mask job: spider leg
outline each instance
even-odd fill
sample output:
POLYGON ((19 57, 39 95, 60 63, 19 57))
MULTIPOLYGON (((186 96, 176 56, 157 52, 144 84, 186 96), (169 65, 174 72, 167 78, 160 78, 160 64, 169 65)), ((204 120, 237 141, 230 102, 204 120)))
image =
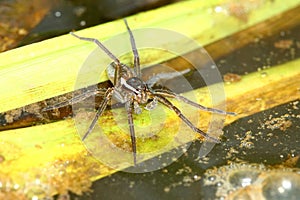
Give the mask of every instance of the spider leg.
POLYGON ((81 101, 85 99, 86 99, 91 96, 96 95, 102 92, 101 88, 96 90, 90 90, 86 91, 81 94, 77 95, 70 99, 62 102, 60 102, 56 104, 48 106, 42 109, 42 112, 51 110, 67 106, 81 101))
POLYGON ((128 121, 130 132, 132 147, 133 157, 134 165, 138 164, 137 163, 136 154, 136 142, 135 131, 134 127, 133 116, 132 116, 134 104, 132 100, 131 100, 127 102, 126 102, 125 106, 127 111, 128 121))
POLYGON ((82 37, 77 35, 73 32, 70 32, 71 35, 81 40, 87 41, 95 43, 99 47, 113 60, 116 65, 114 80, 114 85, 116 88, 119 84, 119 75, 120 77, 119 71, 121 63, 120 62, 118 58, 110 51, 98 40, 94 38, 82 37))
POLYGON ((155 96, 159 102, 166 106, 170 109, 174 111, 181 120, 186 124, 194 131, 198 133, 204 137, 205 138, 211 140, 216 143, 220 143, 220 141, 219 140, 215 138, 210 136, 206 133, 201 130, 193 125, 193 124, 189 119, 184 116, 182 112, 167 99, 163 96, 161 95, 155 94, 155 96))
POLYGON ((192 101, 184 97, 173 92, 168 90, 164 90, 158 89, 159 90, 154 90, 154 93, 157 94, 167 97, 171 98, 175 98, 182 101, 183 102, 200 109, 206 111, 219 114, 225 115, 229 115, 236 116, 236 113, 232 112, 227 112, 222 110, 206 107, 192 101))
POLYGON ((110 89, 109 87, 105 93, 104 98, 99 107, 94 118, 87 131, 83 137, 82 140, 86 140, 85 139, 91 132, 94 128, 96 124, 97 121, 102 114, 103 112, 106 108, 108 104, 108 103, 110 100, 114 91, 114 89, 112 86, 110 89))
POLYGON ((107 48, 98 40, 94 38, 82 37, 77 35, 73 32, 70 32, 71 35, 81 40, 92 42, 99 46, 112 60, 115 60, 113 61, 117 64, 120 64, 120 62, 107 48))
POLYGON ((134 69, 137 77, 140 78, 141 78, 141 74, 140 65, 139 55, 137 50, 135 40, 133 36, 132 32, 129 27, 126 19, 124 19, 124 23, 125 23, 127 29, 130 36, 130 40, 132 48, 132 50, 134 57, 134 69))

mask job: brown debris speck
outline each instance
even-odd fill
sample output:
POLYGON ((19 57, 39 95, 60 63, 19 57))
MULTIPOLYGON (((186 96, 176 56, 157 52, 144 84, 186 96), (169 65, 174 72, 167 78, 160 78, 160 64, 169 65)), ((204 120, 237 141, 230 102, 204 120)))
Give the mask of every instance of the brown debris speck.
POLYGON ((275 42, 274 45, 275 48, 284 49, 289 49, 293 44, 293 40, 282 40, 275 42))
POLYGON ((228 73, 224 75, 223 74, 223 78, 226 83, 228 83, 239 82, 241 80, 241 76, 240 76, 237 74, 232 73, 228 73))
POLYGON ((0 155, 0 164, 5 161, 5 157, 2 155, 0 155))

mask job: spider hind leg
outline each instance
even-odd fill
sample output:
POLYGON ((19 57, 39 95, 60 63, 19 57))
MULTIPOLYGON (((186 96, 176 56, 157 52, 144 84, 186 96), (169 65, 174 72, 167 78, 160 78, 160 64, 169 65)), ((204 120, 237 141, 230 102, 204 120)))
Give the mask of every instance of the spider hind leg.
POLYGON ((182 112, 167 99, 164 97, 160 95, 156 95, 157 100, 161 103, 166 106, 170 109, 174 111, 180 119, 194 131, 198 133, 205 138, 215 143, 220 143, 220 140, 209 135, 195 126, 193 124, 189 119, 185 117, 182 112))

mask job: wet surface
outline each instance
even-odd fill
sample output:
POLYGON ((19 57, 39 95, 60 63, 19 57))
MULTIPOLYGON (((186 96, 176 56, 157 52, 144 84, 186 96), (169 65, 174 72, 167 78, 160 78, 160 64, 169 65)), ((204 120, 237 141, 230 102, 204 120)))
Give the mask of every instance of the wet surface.
MULTIPOLYGON (((92 189, 94 192, 80 196, 71 195, 71 199, 87 200, 92 199, 215 199, 218 190, 227 181, 235 188, 242 186, 238 179, 245 177, 242 170, 247 169, 246 174, 251 176, 253 180, 263 175, 263 179, 266 184, 264 189, 258 189, 253 191, 267 197, 272 189, 277 187, 268 179, 270 173, 263 170, 268 168, 273 169, 278 181, 283 177, 281 168, 300 168, 299 160, 287 166, 285 160, 299 156, 300 149, 299 145, 300 141, 300 119, 299 112, 300 104, 298 100, 239 120, 224 128, 224 141, 215 147, 205 160, 199 160, 197 156, 202 143, 198 141, 193 143, 186 153, 170 166, 160 170, 143 174, 136 174, 120 172, 107 177, 93 183, 92 189), (214 183, 209 185, 204 183, 205 175, 214 167, 218 170, 228 174, 229 179, 222 182, 213 182, 216 179, 212 176, 206 176, 214 183), (261 166, 259 172, 252 170, 252 164, 261 166), (238 170, 242 169, 239 174, 232 175, 233 168, 238 170), (241 162, 246 163, 246 167, 239 165, 241 162), (231 167, 229 163, 239 163, 231 167)), ((276 35, 263 39, 258 38, 247 46, 237 50, 231 54, 219 58, 216 62, 222 75, 233 74, 237 76, 253 72, 299 58, 300 39, 299 37, 300 25, 289 30, 283 30, 276 35)), ((100 13, 95 7, 94 11, 99 14, 87 17, 87 13, 92 13, 89 7, 75 1, 72 8, 68 7, 69 2, 65 2, 66 5, 53 10, 42 23, 33 30, 23 43, 29 43, 43 38, 68 32, 72 29, 84 28, 102 22, 99 17, 100 13), (58 26, 58 22, 64 24, 58 26), (71 24, 69 28, 66 24, 71 24)), ((59 120, 72 115, 70 107, 42 114, 40 110, 48 104, 42 101, 41 103, 17 110, 11 111, 8 116, 6 112, 0 116, 0 123, 7 128, 13 128, 24 127, 45 122, 59 120), (9 123, 16 123, 15 126, 9 123)), ((185 76, 192 81, 195 88, 203 86, 204 82, 199 78, 190 73, 185 76)), ((124 12, 112 9, 117 12, 106 13, 104 20, 109 20, 123 16, 124 12)), ((288 198, 293 199, 293 195, 299 195, 293 192, 299 187, 291 189, 292 193, 288 198)), ((49 100, 49 104, 61 100, 61 98, 49 100)), ((0 163, 4 161, 5 157, 0 155, 0 163)), ((299 179, 295 179, 295 185, 299 184, 299 179)), ((176 80, 170 80, 170 84, 176 83, 176 80)), ((296 173, 292 169, 288 173, 296 173)), ((132 10, 125 13, 132 13, 132 10)), ((232 80, 230 76, 229 83, 232 80)))
MULTIPOLYGON (((197 141, 193 143, 185 155, 181 156, 177 161, 163 169, 148 173, 138 174, 119 172, 95 182, 93 184, 92 188, 94 192, 79 198, 83 200, 94 199, 174 199, 187 199, 191 200, 200 199, 215 199, 218 186, 218 184, 232 184, 231 189, 236 189, 239 184, 236 180, 236 176, 241 177, 253 176, 252 178, 257 177, 263 173, 261 179, 266 181, 265 188, 272 187, 272 182, 268 181, 268 173, 275 173, 279 180, 283 176, 282 169, 289 171, 288 177, 294 177, 292 168, 300 168, 300 162, 296 160, 290 165, 286 166, 285 161, 300 155, 300 137, 299 133, 300 129, 299 101, 295 101, 239 120, 224 128, 226 140, 212 150, 206 159, 200 160, 197 158, 199 150, 201 146, 201 142, 197 141), (228 180, 222 179, 223 183, 221 182, 209 185, 204 185, 205 173, 213 173, 205 171, 213 168, 227 165, 234 162, 239 163, 243 162, 245 165, 236 164, 233 168, 229 166, 220 169, 223 175, 228 174, 228 180), (280 129, 280 125, 276 128, 267 127, 270 119, 275 117, 283 118, 290 121, 291 125, 284 130, 280 129), (236 174, 232 176, 234 169, 242 173, 244 169, 249 169, 243 174, 236 174), (245 139, 250 135, 247 141, 252 145, 245 145, 245 139), (275 171, 269 171, 265 169, 269 167, 275 171)), ((293 194, 297 194, 298 187, 292 189, 292 194, 288 197, 293 199, 293 194)), ((296 184, 300 185, 299 178, 294 180, 296 184)), ((257 189, 251 192, 257 193, 261 191, 257 189)))

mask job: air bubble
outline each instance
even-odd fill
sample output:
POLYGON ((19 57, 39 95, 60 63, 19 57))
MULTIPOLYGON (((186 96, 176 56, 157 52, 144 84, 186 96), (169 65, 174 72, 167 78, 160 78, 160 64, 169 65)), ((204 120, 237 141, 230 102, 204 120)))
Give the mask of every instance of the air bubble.
POLYGON ((252 184, 258 178, 259 174, 259 173, 255 171, 245 170, 244 171, 236 172, 232 174, 229 178, 229 180, 230 184, 234 187, 245 187, 252 184))
POLYGON ((197 175, 194 175, 193 178, 195 180, 199 180, 201 177, 197 175))
POLYGON ((268 178, 264 180, 263 185, 262 192, 266 199, 279 200, 295 200, 299 199, 300 195, 300 189, 299 191, 300 185, 300 176, 291 172, 285 172, 287 173, 274 174, 273 176, 269 176, 268 178))
POLYGON ((59 11, 57 11, 54 13, 55 17, 61 17, 62 13, 59 11))
POLYGON ((164 190, 165 194, 166 193, 170 192, 170 188, 169 187, 165 187, 164 190))
POLYGON ((241 200, 239 199, 248 200, 260 199, 285 200, 297 200, 300 195, 300 172, 298 168, 290 168, 286 167, 277 169, 260 164, 233 163, 213 170, 207 170, 204 182, 205 185, 217 186, 215 195, 216 199, 223 197, 230 200, 241 200))
POLYGON ((213 176, 210 176, 209 175, 208 180, 212 182, 216 180, 216 176, 212 175, 213 176))
POLYGON ((80 20, 80 26, 85 26, 86 25, 86 21, 82 20, 81 22, 80 20))
POLYGON ((223 186, 223 182, 220 181, 216 183, 217 188, 218 187, 222 187, 223 186))

